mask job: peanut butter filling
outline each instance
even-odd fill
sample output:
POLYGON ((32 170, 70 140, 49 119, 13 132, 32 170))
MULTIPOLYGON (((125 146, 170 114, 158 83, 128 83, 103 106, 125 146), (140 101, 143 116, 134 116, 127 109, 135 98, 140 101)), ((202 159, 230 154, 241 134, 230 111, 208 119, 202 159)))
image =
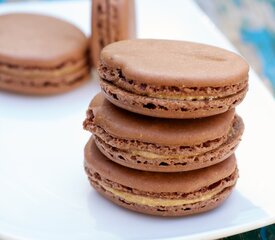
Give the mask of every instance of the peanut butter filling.
POLYGON ((126 192, 120 191, 104 185, 105 184, 99 183, 100 186, 109 192, 120 198, 124 199, 129 202, 141 205, 152 206, 150 207, 163 206, 167 207, 172 206, 179 206, 189 204, 193 204, 199 202, 206 201, 210 199, 216 195, 224 190, 223 188, 213 189, 212 191, 205 194, 201 196, 193 198, 194 199, 170 199, 152 198, 144 196, 137 195, 126 192))

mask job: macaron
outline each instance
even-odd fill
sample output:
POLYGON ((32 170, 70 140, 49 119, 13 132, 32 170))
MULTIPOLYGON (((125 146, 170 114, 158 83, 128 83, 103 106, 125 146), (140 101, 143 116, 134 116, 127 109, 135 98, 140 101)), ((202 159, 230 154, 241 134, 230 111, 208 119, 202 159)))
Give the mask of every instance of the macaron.
POLYGON ((147 39, 137 39, 135 40, 126 40, 110 44, 103 49, 101 53, 101 63, 98 69, 98 72, 101 79, 101 87, 105 95, 113 104, 130 111, 149 116, 165 118, 196 118, 205 117, 222 113, 238 105, 244 98, 248 88, 248 74, 249 66, 243 58, 236 54, 227 50, 208 45, 183 41, 147 39))
POLYGON ((103 154, 116 163, 132 168, 147 171, 173 172, 186 171, 202 168, 215 164, 224 160, 228 157, 233 154, 239 143, 244 130, 244 125, 242 119, 236 114, 234 109, 218 115, 199 119, 166 119, 144 116, 126 111, 117 107, 104 98, 102 93, 97 95, 90 103, 87 113, 87 117, 84 123, 84 128, 93 133, 95 139, 95 143, 103 154))
POLYGON ((107 45, 117 41, 126 39, 135 38, 136 31, 135 22, 135 4, 134 0, 92 0, 92 26, 91 33, 92 31, 91 44, 91 53, 92 61, 94 66, 98 66, 99 58, 101 50, 107 45))
POLYGON ((238 173, 236 162, 234 155, 230 156, 227 160, 207 168, 192 171, 175 173, 145 172, 124 167, 109 160, 98 150, 93 139, 90 139, 85 148, 85 169, 91 184, 96 190, 106 198, 121 206, 131 210, 147 214, 166 216, 182 216, 204 212, 217 207, 228 197, 237 181, 238 173))
POLYGON ((68 91, 77 87, 89 78, 88 47, 88 41, 85 35, 76 27, 70 23, 57 18, 48 16, 33 14, 15 13, 17 14, 8 14, 0 16, 0 90, 5 90, 19 93, 41 95, 54 94, 68 91))

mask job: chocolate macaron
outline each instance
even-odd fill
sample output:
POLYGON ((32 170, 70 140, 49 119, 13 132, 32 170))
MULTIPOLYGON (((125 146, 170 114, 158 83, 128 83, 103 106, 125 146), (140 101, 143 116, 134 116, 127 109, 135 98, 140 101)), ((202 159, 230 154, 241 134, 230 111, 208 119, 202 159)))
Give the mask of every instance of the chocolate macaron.
POLYGON ((92 61, 94 66, 98 66, 99 58, 101 50, 107 45, 114 42, 122 40, 127 39, 135 38, 136 31, 135 22, 135 4, 134 0, 92 0, 92 23, 91 52, 92 61))
POLYGON ((244 128, 243 120, 237 115, 233 109, 221 114, 205 118, 197 119, 163 119, 144 116, 126 111, 117 107, 104 98, 102 94, 98 94, 92 101, 89 106, 87 113, 87 117, 84 123, 84 128, 94 134, 96 144, 102 153, 112 160, 124 166, 141 170, 167 172, 187 171, 206 167, 222 161, 231 155, 235 150, 241 138, 244 128))
POLYGON ((103 49, 101 53, 101 63, 98 70, 101 80, 101 87, 106 97, 114 104, 129 111, 151 116, 155 117, 170 118, 199 118, 223 113, 236 106, 243 100, 248 88, 248 73, 249 67, 245 60, 236 54, 232 52, 219 48, 203 44, 182 41, 166 40, 137 39, 135 40, 126 40, 110 44, 103 49))
POLYGON ((67 91, 77 87, 89 78, 88 51, 88 41, 84 34, 76 27, 65 21, 53 17, 33 14, 25 14, 16 14, 0 15, 0 89, 21 93, 41 95, 58 93, 67 91))
POLYGON ((230 195, 238 177, 238 172, 234 155, 230 156, 227 160, 207 168, 192 171, 175 173, 145 172, 124 167, 109 160, 97 149, 93 139, 90 139, 85 148, 85 169, 91 184, 100 194, 117 204, 134 211, 150 214, 164 216, 181 216, 204 212, 217 207, 230 195))

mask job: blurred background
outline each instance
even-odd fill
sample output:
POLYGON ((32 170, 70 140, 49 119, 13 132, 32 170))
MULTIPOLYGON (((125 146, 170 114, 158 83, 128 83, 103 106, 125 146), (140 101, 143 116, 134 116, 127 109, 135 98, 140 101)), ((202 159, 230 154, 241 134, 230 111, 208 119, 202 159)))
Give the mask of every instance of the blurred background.
POLYGON ((221 31, 226 35, 244 57, 248 60, 250 64, 257 72, 271 91, 275 94, 275 0, 195 0, 199 5, 207 14, 221 31))
MULTIPOLYGON (((212 20, 216 25, 227 37, 245 58, 249 61, 250 65, 254 68, 271 92, 275 95, 275 0, 194 0, 212 20)), ((15 2, 23 1, 25 0, 0 0, 0 3, 15 2)), ((55 0, 47 0, 51 2, 55 0)))

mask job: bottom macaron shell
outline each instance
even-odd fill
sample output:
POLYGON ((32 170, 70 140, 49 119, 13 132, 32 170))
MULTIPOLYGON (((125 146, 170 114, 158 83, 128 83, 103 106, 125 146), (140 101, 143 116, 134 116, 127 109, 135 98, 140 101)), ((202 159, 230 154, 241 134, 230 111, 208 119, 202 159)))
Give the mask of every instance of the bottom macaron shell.
POLYGON ((199 100, 195 101, 189 100, 181 100, 169 99, 153 98, 145 96, 135 94, 124 90, 106 81, 101 79, 101 87, 106 98, 111 102, 117 106, 132 112, 154 117, 167 118, 186 118, 184 119, 193 118, 197 118, 210 116, 222 113, 227 111, 233 108, 239 104, 244 98, 248 89, 248 87, 233 95, 227 97, 214 99, 210 100, 199 100))
POLYGON ((146 205, 137 204, 132 202, 127 201, 127 200, 120 197, 103 188, 95 181, 90 178, 89 179, 91 186, 95 188, 97 192, 114 203, 120 206, 136 212, 152 215, 158 216, 169 217, 175 217, 191 215, 205 212, 209 211, 218 207, 228 198, 231 193, 234 186, 226 188, 226 189, 209 200, 197 203, 192 204, 188 204, 180 206, 174 206, 168 207, 160 206, 154 207, 146 205))
POLYGON ((89 69, 85 68, 78 72, 72 74, 61 79, 59 83, 51 83, 51 81, 46 81, 42 84, 36 85, 34 82, 33 84, 21 81, 20 82, 15 79, 7 78, 4 79, 0 74, 0 89, 6 91, 24 94, 37 95, 48 95, 66 92, 70 91, 73 89, 77 88, 87 81, 90 77, 89 69))

